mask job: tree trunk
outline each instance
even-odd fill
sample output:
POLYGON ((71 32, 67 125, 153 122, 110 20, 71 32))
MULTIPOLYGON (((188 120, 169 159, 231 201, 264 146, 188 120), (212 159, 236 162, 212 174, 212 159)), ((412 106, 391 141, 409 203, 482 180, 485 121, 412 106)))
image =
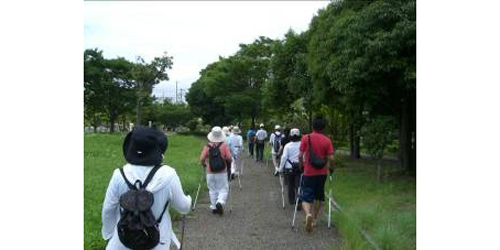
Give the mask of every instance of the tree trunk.
POLYGON ((416 100, 414 95, 410 95, 409 98, 405 98, 403 101, 403 105, 401 117, 401 134, 400 141, 402 164, 402 168, 406 171, 411 174, 416 174, 416 100))
POLYGON ((108 132, 113 133, 114 133, 115 122, 116 118, 115 116, 111 116, 110 119, 110 131, 108 132))
POLYGON ((95 123, 93 126, 94 133, 97 133, 97 126, 95 123))
POLYGON ((381 158, 377 160, 377 177, 379 184, 382 180, 382 171, 381 158))
POLYGON ((137 101, 136 108, 136 124, 134 125, 140 125, 141 119, 141 109, 140 107, 141 99, 139 96, 137 101))
POLYGON ((359 159, 360 157, 360 139, 359 134, 356 127, 352 121, 351 124, 349 126, 349 132, 350 150, 350 154, 351 158, 355 159, 359 159))

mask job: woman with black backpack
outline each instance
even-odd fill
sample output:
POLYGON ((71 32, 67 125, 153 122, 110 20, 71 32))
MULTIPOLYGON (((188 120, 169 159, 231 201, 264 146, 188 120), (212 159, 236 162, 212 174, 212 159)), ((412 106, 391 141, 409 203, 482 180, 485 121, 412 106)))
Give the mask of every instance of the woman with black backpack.
POLYGON ((180 248, 180 244, 173 232, 170 215, 167 209, 168 205, 182 214, 187 214, 190 210, 192 198, 184 194, 179 177, 174 169, 166 165, 162 165, 163 160, 168 144, 167 138, 164 133, 149 127, 137 126, 126 136, 122 148, 123 154, 127 162, 123 167, 115 170, 108 186, 102 210, 102 236, 105 240, 109 240, 106 249, 167 249, 172 244, 180 248))

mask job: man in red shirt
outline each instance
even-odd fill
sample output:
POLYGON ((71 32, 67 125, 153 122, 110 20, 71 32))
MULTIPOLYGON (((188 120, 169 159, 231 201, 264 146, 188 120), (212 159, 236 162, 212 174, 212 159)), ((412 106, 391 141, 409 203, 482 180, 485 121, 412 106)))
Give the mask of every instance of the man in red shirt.
POLYGON ((302 164, 303 172, 301 187, 301 195, 302 207, 306 215, 306 231, 312 232, 313 220, 317 218, 321 207, 321 204, 324 200, 324 187, 326 180, 328 174, 332 172, 334 167, 333 160, 334 149, 330 139, 322 133, 325 127, 325 120, 321 117, 316 117, 313 122, 313 132, 302 137, 300 148, 299 159, 302 164), (312 148, 312 152, 315 158, 324 159, 324 164, 314 167, 313 166, 310 160, 311 159, 309 146, 312 148), (330 162, 330 168, 325 167, 330 162))

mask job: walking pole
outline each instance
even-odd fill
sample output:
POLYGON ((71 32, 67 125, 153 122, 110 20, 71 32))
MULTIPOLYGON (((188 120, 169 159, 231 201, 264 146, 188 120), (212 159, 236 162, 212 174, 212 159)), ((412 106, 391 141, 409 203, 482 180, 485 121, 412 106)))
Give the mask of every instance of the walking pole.
POLYGON ((241 182, 240 179, 240 175, 239 174, 237 175, 238 179, 239 189, 242 190, 241 182))
POLYGON ((333 171, 332 172, 329 176, 330 184, 328 198, 329 198, 328 215, 328 229, 332 228, 331 227, 331 202, 332 196, 331 192, 332 186, 332 177, 333 171))
POLYGON ((192 208, 193 212, 196 208, 197 200, 201 186, 202 180, 203 182, 203 178, 205 174, 205 173, 201 175, 200 181, 198 187, 197 192, 194 203, 192 208))
POLYGON ((302 184, 302 178, 303 174, 301 174, 300 179, 298 190, 296 194, 297 197, 296 198, 294 213, 292 223, 292 229, 294 229, 294 224, 296 216, 296 214, 298 206, 298 201, 300 196, 300 192, 302 184))
MULTIPOLYGON (((182 221, 182 225, 181 238, 180 249, 178 250, 182 250, 184 245, 183 241, 185 232, 186 216, 187 215, 183 214, 181 216, 182 221)), ((188 195, 187 191, 186 194, 187 195, 188 195)))
POLYGON ((282 206, 284 210, 285 208, 284 193, 284 187, 282 178, 282 174, 279 174, 280 183, 281 187, 281 192, 282 202, 282 206))
POLYGON ((229 195, 228 199, 229 203, 229 212, 232 213, 232 202, 233 204, 231 194, 232 193, 231 182, 232 182, 230 178, 229 180, 228 186, 229 188, 229 195))

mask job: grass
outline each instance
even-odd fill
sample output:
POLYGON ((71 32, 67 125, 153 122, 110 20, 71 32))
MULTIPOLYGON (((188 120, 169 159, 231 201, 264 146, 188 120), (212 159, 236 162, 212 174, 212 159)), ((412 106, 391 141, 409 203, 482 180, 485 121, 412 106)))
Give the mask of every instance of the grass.
MULTIPOLYGON (((101 216, 102 204, 107 187, 114 169, 123 166, 125 163, 122 153, 122 144, 125 134, 115 134, 84 134, 84 249, 104 249, 106 243, 101 237, 101 216)), ((194 197, 202 172, 198 162, 199 155, 202 147, 207 141, 201 138, 192 136, 174 135, 168 137, 169 141, 169 146, 165 155, 164 163, 174 168, 180 177, 183 189, 194 197)), ((178 216, 175 212, 174 218, 178 216)))
MULTIPOLYGON (((343 210, 343 213, 336 212, 331 216, 343 239, 340 249, 371 249, 371 245, 365 240, 359 231, 361 229, 365 231, 381 249, 416 249, 416 178, 405 176, 400 174, 398 162, 388 161, 383 161, 384 176, 383 181, 379 183, 376 176, 376 162, 365 159, 354 160, 343 157, 344 167, 336 169, 333 180, 333 195, 343 210)), ((326 191, 331 183, 327 183, 326 191)))

